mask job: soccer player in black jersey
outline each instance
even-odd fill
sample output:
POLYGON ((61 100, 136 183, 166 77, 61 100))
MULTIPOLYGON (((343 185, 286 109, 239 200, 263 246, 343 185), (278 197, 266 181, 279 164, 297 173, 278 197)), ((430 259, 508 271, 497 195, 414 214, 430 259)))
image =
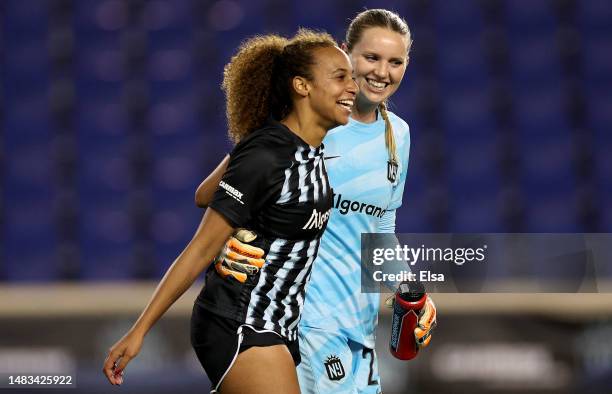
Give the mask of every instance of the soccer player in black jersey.
POLYGON ((192 320, 192 344, 216 391, 224 393, 300 393, 294 364, 299 362, 296 334, 305 288, 332 203, 332 194, 323 162, 322 140, 328 129, 347 123, 357 90, 349 60, 328 34, 302 30, 290 40, 274 35, 256 37, 245 42, 225 69, 223 87, 226 94, 229 134, 237 144, 231 154, 228 168, 192 240, 168 270, 145 309, 128 333, 110 349, 103 370, 111 384, 122 384, 124 367, 139 353, 145 335, 163 314, 191 285, 216 257, 236 227, 247 227, 257 232, 260 247, 265 251, 265 262, 243 273, 220 262, 206 272, 206 283, 195 304, 192 320))

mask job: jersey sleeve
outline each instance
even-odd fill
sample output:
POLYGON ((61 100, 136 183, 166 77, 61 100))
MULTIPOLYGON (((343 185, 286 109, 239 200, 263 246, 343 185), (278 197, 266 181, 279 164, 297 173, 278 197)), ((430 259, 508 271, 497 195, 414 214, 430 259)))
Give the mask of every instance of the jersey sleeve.
POLYGON ((242 227, 246 225, 271 197, 280 192, 280 186, 275 184, 278 178, 277 173, 280 169, 279 161, 273 150, 264 146, 261 142, 253 141, 245 146, 238 146, 230 155, 230 160, 226 171, 209 206, 226 218, 234 227, 242 227))
POLYGON ((382 217, 380 218, 378 226, 378 233, 395 233, 396 221, 396 209, 388 209, 382 217))

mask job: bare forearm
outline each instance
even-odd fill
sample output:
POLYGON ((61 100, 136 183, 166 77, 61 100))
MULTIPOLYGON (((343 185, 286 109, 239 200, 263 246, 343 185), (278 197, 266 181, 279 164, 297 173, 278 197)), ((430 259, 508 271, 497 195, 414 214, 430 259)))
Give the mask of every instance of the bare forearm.
POLYGON ((200 226, 193 239, 176 259, 166 273, 158 286, 149 302, 131 330, 144 336, 157 321, 182 294, 187 291, 203 270, 205 270, 216 256, 227 239, 234 229, 217 213, 209 209, 206 213, 200 226))
POLYGON ((220 163, 198 187, 196 192, 195 199, 196 205, 200 207, 206 207, 212 200, 214 194, 227 168, 229 161, 229 155, 226 155, 220 163))
MULTIPOLYGON (((201 261, 209 261, 213 259, 214 255, 210 255, 209 259, 198 261, 192 256, 194 253, 186 249, 173 263, 157 287, 151 299, 134 326, 133 331, 137 331, 142 334, 146 334, 149 330, 176 300, 189 289, 200 273, 206 267, 199 268, 201 261)), ((202 256, 203 259, 208 256, 202 256)))

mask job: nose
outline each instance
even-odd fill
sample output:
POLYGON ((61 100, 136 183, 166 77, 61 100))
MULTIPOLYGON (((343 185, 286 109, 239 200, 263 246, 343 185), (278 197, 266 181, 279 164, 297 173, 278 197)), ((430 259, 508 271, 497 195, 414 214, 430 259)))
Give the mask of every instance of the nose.
POLYGON ((347 86, 346 91, 355 95, 358 92, 359 88, 357 83, 355 79, 354 78, 350 78, 350 79, 347 86))
POLYGON ((386 78, 388 74, 388 63, 384 61, 380 61, 374 70, 374 74, 378 77, 381 78, 386 78))

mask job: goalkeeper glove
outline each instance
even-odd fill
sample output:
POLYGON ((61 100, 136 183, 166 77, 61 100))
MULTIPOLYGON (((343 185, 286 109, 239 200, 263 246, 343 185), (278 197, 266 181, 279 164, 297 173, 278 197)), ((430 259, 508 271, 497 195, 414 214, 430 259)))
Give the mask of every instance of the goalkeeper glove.
MULTIPOLYGON (((415 340, 419 348, 424 348, 428 346, 431 340, 431 333, 437 324, 437 312, 435 304, 428 294, 425 304, 419 313, 419 316, 417 326, 414 331, 415 340)), ((385 306, 392 309, 394 303, 395 295, 392 295, 385 300, 385 306)))
POLYGON ((266 261, 262 258, 265 253, 263 249, 247 244, 256 239, 257 235, 253 232, 245 229, 238 229, 233 236, 229 238, 217 259, 215 263, 215 269, 223 278, 231 276, 243 284, 247 279, 248 275, 255 275, 263 266, 266 261))

